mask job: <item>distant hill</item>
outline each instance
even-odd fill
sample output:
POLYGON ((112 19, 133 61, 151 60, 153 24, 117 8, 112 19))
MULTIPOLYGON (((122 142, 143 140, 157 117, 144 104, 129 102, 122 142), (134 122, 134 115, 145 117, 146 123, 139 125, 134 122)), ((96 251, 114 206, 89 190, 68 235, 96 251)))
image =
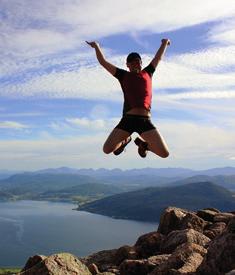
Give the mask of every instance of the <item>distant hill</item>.
POLYGON ((11 170, 0 170, 0 180, 8 178, 13 175, 21 173, 24 173, 22 172, 11 170))
POLYGON ((63 174, 58 175, 52 174, 42 174, 22 173, 24 174, 19 174, 11 176, 8 178, 0 181, 0 190, 9 192, 15 195, 23 194, 26 192, 35 193, 39 193, 49 191, 54 191, 70 187, 81 184, 94 182, 94 179, 88 176, 79 175, 63 174))
POLYGON ((7 192, 4 192, 0 191, 0 201, 3 201, 14 200, 14 196, 11 194, 7 192))
POLYGON ((0 181, 0 199, 3 200, 14 197, 15 199, 52 200, 64 200, 68 201, 75 200, 79 201, 90 200, 98 198, 123 192, 126 188, 123 189, 117 186, 113 186, 105 184, 96 179, 89 176, 73 174, 50 174, 22 173, 24 174, 15 175, 8 178, 0 181), (7 198, 6 194, 10 194, 7 198))
POLYGON ((101 197, 107 196, 123 192, 124 191, 120 188, 109 185, 98 183, 84 183, 86 184, 82 184, 66 188, 56 191, 48 191, 40 194, 40 199, 46 199, 55 198, 55 197, 62 200, 73 197, 80 196, 92 198, 101 197))
POLYGON ((126 176, 130 176, 149 175, 161 177, 176 177, 180 178, 191 177, 197 175, 206 175, 210 176, 223 175, 235 175, 235 167, 228 167, 216 168, 204 170, 196 170, 184 168, 152 168, 130 169, 126 170, 116 169, 104 169, 106 168, 94 169, 91 168, 87 169, 78 169, 65 167, 56 168, 47 169, 34 172, 37 173, 41 173, 64 174, 62 173, 71 174, 77 174, 90 176, 94 177, 102 177, 102 178, 106 177, 126 176))
POLYGON ((235 175, 219 175, 215 176, 201 175, 197 175, 195 176, 183 179, 169 183, 170 186, 174 186, 191 183, 202 182, 211 182, 224 187, 225 188, 230 190, 231 191, 235 191, 235 175))
POLYGON ((199 182, 173 187, 152 187, 131 192, 124 193, 112 196, 86 204, 78 209, 81 210, 113 217, 118 218, 148 221, 158 221, 161 213, 165 208, 171 205, 182 208, 193 210, 209 207, 214 207, 224 211, 235 210, 235 199, 230 191, 222 187, 209 182, 199 182))

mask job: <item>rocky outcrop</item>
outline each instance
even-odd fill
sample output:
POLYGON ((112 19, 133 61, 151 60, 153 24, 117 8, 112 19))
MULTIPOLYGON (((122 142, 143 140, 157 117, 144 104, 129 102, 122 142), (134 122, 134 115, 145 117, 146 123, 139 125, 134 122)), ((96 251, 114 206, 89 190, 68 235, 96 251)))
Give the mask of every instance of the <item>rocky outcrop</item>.
POLYGON ((168 207, 162 214, 159 226, 157 230, 139 237, 134 246, 123 246, 117 249, 107 250, 98 252, 83 258, 77 258, 70 254, 65 253, 53 255, 49 257, 41 256, 35 256, 30 258, 20 274, 31 275, 37 274, 64 275, 90 274, 93 275, 162 275, 216 275, 235 274, 235 213, 221 213, 219 210, 212 208, 205 209, 195 212, 173 207, 168 207))
POLYGON ((91 272, 89 270, 79 259, 72 255, 68 253, 62 253, 60 254, 56 254, 48 257, 35 255, 37 256, 29 258, 24 268, 20 273, 20 275, 40 275, 38 274, 45 275, 82 275, 80 274, 87 275, 91 275, 91 272))

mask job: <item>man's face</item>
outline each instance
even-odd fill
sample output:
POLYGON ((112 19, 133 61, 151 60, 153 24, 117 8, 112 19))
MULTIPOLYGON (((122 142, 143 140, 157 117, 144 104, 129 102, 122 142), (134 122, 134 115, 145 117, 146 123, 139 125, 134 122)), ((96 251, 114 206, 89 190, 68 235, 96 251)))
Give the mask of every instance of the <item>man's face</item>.
POLYGON ((137 58, 134 59, 130 62, 127 63, 127 67, 129 68, 130 72, 137 72, 141 71, 142 66, 142 62, 141 59, 137 58))

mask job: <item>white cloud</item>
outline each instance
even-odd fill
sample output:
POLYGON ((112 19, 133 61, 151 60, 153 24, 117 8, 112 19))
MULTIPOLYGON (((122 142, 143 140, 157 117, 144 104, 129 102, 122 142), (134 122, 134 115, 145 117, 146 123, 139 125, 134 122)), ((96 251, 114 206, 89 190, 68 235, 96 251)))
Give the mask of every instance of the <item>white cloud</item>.
POLYGON ((17 167, 17 169, 31 170, 35 169, 60 166, 64 164, 69 166, 82 167, 92 167, 97 164, 93 163, 95 159, 100 157, 98 156, 102 154, 102 145, 104 138, 104 136, 97 135, 63 139, 53 138, 51 136, 45 137, 40 140, 27 140, 0 141, 0 151, 1 149, 0 163, 1 167, 17 167))
MULTIPOLYGON (((191 98, 196 97, 209 98, 234 97, 232 88, 235 84, 235 74, 232 72, 216 72, 220 69, 223 70, 230 66, 234 65, 233 52, 235 47, 225 47, 194 53, 196 54, 187 54, 170 57, 161 62, 153 78, 153 87, 156 92, 160 89, 186 89, 192 91, 191 98)), ((108 73, 99 65, 87 62, 83 67, 76 68, 70 67, 68 71, 63 70, 58 72, 54 71, 44 74, 33 76, 25 82, 16 84, 5 84, 0 90, 1 96, 18 97, 34 97, 57 98, 79 98, 93 100, 99 99, 117 101, 122 100, 122 94, 118 81, 108 73)), ((124 66, 120 60, 125 60, 125 56, 115 56, 109 58, 110 62, 118 66, 124 66)), ((172 96, 176 98, 190 97, 190 92, 184 93, 172 96)), ((142 57, 148 63, 151 59, 150 55, 142 57)), ((94 54, 92 51, 90 59, 94 58, 94 54)))
MULTIPOLYGON (((161 0, 121 0, 113 5, 113 1, 105 0, 96 1, 92 0, 83 1, 75 0, 47 0, 36 1, 26 0, 1 0, 0 29, 0 73, 3 78, 0 89, 0 95, 4 97, 23 98, 34 97, 57 98, 78 98, 92 100, 122 101, 122 95, 118 81, 97 64, 94 51, 86 46, 84 41, 127 32, 138 41, 138 35, 142 32, 158 33, 175 30, 207 22, 213 22, 206 36, 202 37, 214 46, 197 52, 171 56, 167 54, 154 76, 154 109, 160 101, 161 108, 169 108, 189 110, 200 112, 209 110, 210 114, 206 114, 207 119, 211 113, 218 114, 217 128, 194 123, 175 121, 161 122, 160 126, 170 146, 171 158, 163 161, 150 154, 146 160, 136 158, 136 146, 130 143, 127 153, 116 158, 102 154, 102 145, 106 136, 97 129, 105 130, 114 126, 113 121, 106 119, 107 113, 104 107, 98 107, 90 111, 90 118, 70 118, 61 123, 53 122, 50 126, 55 130, 72 129, 93 129, 94 135, 61 140, 53 138, 50 133, 41 132, 41 140, 21 141, 0 141, 0 161, 1 167, 33 168, 64 165, 86 167, 115 167, 120 166, 126 169, 131 166, 155 166, 179 165, 180 161, 188 164, 190 158, 198 161, 199 165, 208 158, 231 160, 235 155, 233 142, 235 135, 230 126, 234 126, 234 121, 226 118, 233 113, 235 76, 231 69, 234 65, 234 26, 235 0, 211 0, 206 1, 198 0, 161 0), (96 117, 101 111, 103 116, 96 117), (91 164, 91 160, 97 161, 91 164), (174 89, 178 90, 176 95, 174 89)), ((104 49, 107 59, 122 68, 125 64, 125 57, 104 49)), ((0 125, 1 129, 25 129, 27 125, 12 121, 2 121, 0 125)), ((151 59, 151 54, 142 57, 147 61, 151 59)))
POLYGON ((200 72, 223 72, 223 70, 230 66, 234 66, 235 64, 234 56, 235 54, 235 46, 231 45, 229 46, 222 46, 212 47, 199 51, 192 53, 188 53, 177 55, 173 57, 171 57, 171 62, 176 64, 185 66, 186 68, 198 70, 200 72))
POLYGON ((181 159, 182 158, 186 160, 188 158, 200 159, 201 158, 227 158, 227 156, 232 156, 235 152, 234 140, 235 136, 235 132, 233 128, 227 129, 218 126, 205 124, 201 121, 197 122, 191 122, 175 120, 162 120, 159 124, 160 130, 165 136, 166 140, 169 144, 170 150, 175 158, 181 159))
POLYGON ((34 97, 57 98, 72 98, 95 99, 104 99, 109 97, 111 92, 113 100, 117 99, 120 95, 118 81, 112 78, 112 76, 107 74, 104 69, 99 66, 95 66, 93 67, 86 67, 73 71, 52 72, 47 74, 37 75, 31 79, 23 83, 13 84, 4 85, 2 89, 0 89, 0 93, 3 97, 7 94, 10 97, 34 97))
POLYGON ((0 112, 0 117, 18 117, 16 118, 23 117, 30 117, 41 116, 45 116, 48 114, 41 112, 22 112, 18 113, 18 112, 9 113, 7 109, 4 110, 4 113, 1 114, 0 112))
MULTIPOLYGON (((91 39, 124 32, 129 32, 134 35, 143 30, 158 33, 215 20, 225 20, 219 25, 214 25, 208 35, 209 41, 221 41, 220 35, 229 34, 227 40, 232 42, 234 21, 232 17, 235 4, 234 0, 228 0, 225 6, 223 0, 198 1, 194 0, 181 0, 176 3, 170 0, 164 1, 148 0, 148 6, 144 1, 131 0, 125 1, 125 5, 120 1, 116 3, 114 10, 112 1, 104 0, 99 1, 99 9, 94 9, 95 0, 84 1, 68 0, 65 5, 63 1, 47 0, 42 0, 40 4, 34 1, 24 0, 7 1, 3 0, 0 5, 4 15, 2 24, 0 28, 2 36, 0 47, 2 53, 0 69, 2 75, 8 77, 14 76, 22 81, 5 81, 0 90, 0 95, 10 97, 82 98, 94 100, 98 99, 121 100, 119 84, 96 63, 94 52, 86 47, 84 40, 89 37, 91 39), (60 56, 56 53, 69 49, 74 49, 78 51, 64 53, 60 56), (107 15, 109 15, 109 24, 107 24, 107 15)), ((220 73, 229 66, 234 66, 234 46, 230 45, 226 47, 215 47, 198 52, 172 56, 160 66, 153 83, 155 89, 161 89, 178 88, 196 90, 205 89, 215 91, 224 90, 229 96, 233 93, 225 90, 235 86, 234 73, 220 73)), ((124 65, 125 56, 113 56, 112 52, 106 51, 109 60, 119 66, 124 65)), ((190 96, 187 92, 185 96, 190 96)))
POLYGON ((233 0, 226 0, 226 6, 223 0, 208 0, 207 2, 200 0, 179 0, 177 3, 171 0, 160 1, 152 0, 144 1, 138 0, 118 1, 113 9, 113 2, 108 0, 99 0, 99 8, 95 8, 98 3, 94 0, 83 1, 75 0, 69 0, 65 2, 60 0, 43 0, 39 2, 26 0, 16 0, 12 1, 2 0, 1 5, 3 23, 1 28, 2 40, 1 38, 0 48, 2 52, 17 55, 33 56, 56 52, 62 50, 76 48, 80 46, 79 44, 86 39, 95 39, 109 35, 113 35, 119 33, 141 31, 147 31, 158 33, 174 30, 214 20, 218 20, 234 16, 235 4, 233 0))
POLYGON ((179 100, 184 99, 234 99, 235 97, 235 90, 230 90, 232 91, 202 91, 184 92, 176 94, 168 95, 163 96, 163 97, 173 99, 179 100))
POLYGON ((66 119, 67 122, 72 125, 77 127, 88 128, 90 130, 104 130, 105 128, 105 121, 101 119, 91 120, 87 119, 89 118, 82 117, 84 118, 74 118, 66 119))
POLYGON ((0 123, 0 129, 9 129, 20 130, 25 129, 30 127, 24 124, 13 121, 3 121, 1 122, 0 123))
POLYGON ((189 167, 193 161, 194 168, 204 168, 209 166, 213 160, 216 166, 223 160, 223 163, 231 164, 233 158, 235 154, 235 148, 234 143, 235 135, 234 128, 226 129, 216 126, 199 123, 185 122, 174 120, 159 120, 158 125, 159 129, 169 146, 170 152, 170 157, 164 160, 150 153, 146 159, 141 159, 138 155, 137 148, 133 142, 129 145, 124 153, 118 157, 112 155, 105 155, 102 151, 102 146, 109 133, 99 133, 95 131, 93 135, 79 136, 73 138, 59 139, 52 136, 43 136, 41 140, 33 140, 21 141, 17 140, 11 141, 0 141, 0 164, 2 168, 9 168, 9 165, 18 169, 30 170, 48 167, 57 167, 63 165, 80 168, 84 167, 89 168, 89 167, 98 168, 103 167, 110 168, 119 167, 125 169, 129 169, 135 167, 141 167, 145 166, 154 167, 179 166, 180 162, 184 167, 189 167))
POLYGON ((86 130, 86 134, 88 132, 96 133, 101 132, 106 132, 111 131, 112 128, 118 123, 119 119, 120 118, 109 118, 103 119, 101 118, 97 119, 85 117, 74 117, 72 118, 67 118, 62 122, 52 122, 50 125, 51 128, 55 130, 61 131, 72 130, 86 130))
POLYGON ((179 89, 177 88, 194 90, 197 89, 205 90, 211 89, 215 90, 222 89, 229 89, 235 85, 235 75, 233 72, 229 73, 223 73, 203 72, 200 70, 190 67, 190 65, 183 65, 172 62, 165 62, 164 64, 160 64, 158 72, 156 73, 156 77, 153 78, 153 88, 174 89, 179 89))
POLYGON ((235 43, 235 21, 234 17, 223 21, 219 24, 215 26, 209 31, 208 36, 208 40, 212 42, 218 43, 224 45, 234 45, 235 43))

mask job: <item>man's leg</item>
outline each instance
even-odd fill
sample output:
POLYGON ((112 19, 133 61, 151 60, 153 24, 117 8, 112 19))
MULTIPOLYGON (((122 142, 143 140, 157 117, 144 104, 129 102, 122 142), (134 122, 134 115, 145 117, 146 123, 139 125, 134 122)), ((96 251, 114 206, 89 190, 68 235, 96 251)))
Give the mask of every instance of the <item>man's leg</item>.
POLYGON ((169 156, 169 153, 168 148, 163 138, 157 129, 154 129, 144 132, 140 135, 143 140, 144 141, 148 143, 147 149, 151 151, 159 156, 163 158, 165 158, 169 156))
POLYGON ((122 142, 126 140, 130 135, 130 133, 121 129, 115 128, 114 128, 105 142, 103 146, 103 149, 104 153, 108 154, 114 152, 112 151, 116 151, 123 143, 122 142))

